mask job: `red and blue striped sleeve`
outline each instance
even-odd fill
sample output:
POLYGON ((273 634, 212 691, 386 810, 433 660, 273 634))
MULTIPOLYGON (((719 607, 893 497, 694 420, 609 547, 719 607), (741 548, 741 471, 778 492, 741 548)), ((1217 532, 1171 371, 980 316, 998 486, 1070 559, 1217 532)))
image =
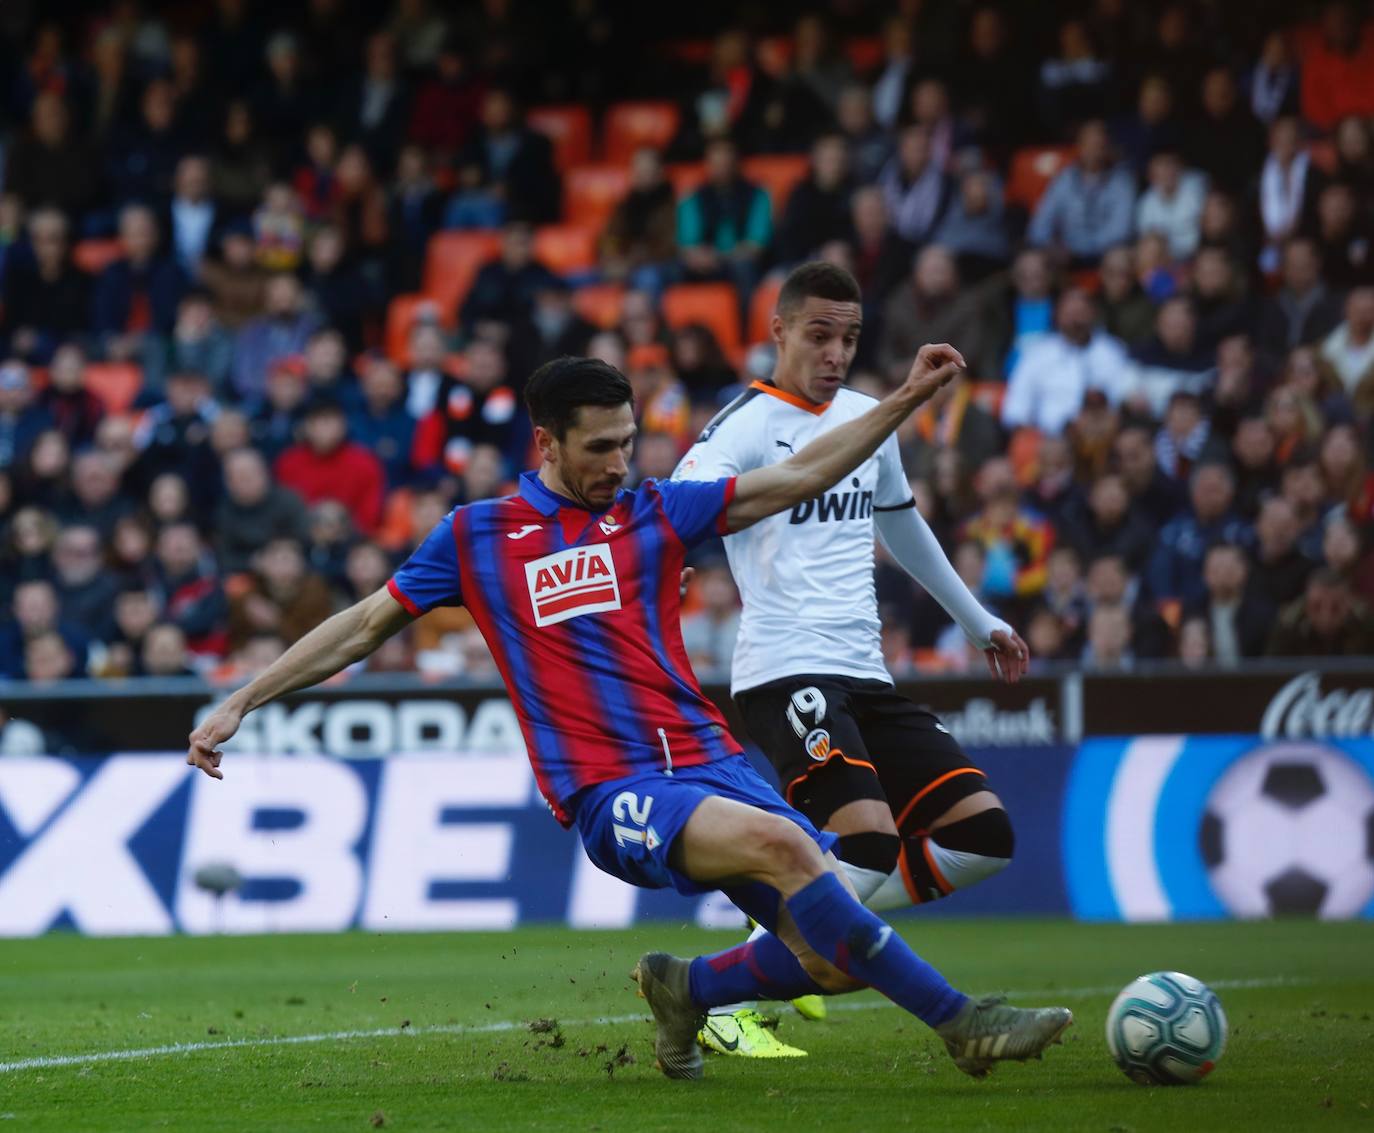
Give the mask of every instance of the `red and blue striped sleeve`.
POLYGON ((726 519, 728 508, 735 495, 736 477, 731 476, 712 481, 668 480, 655 482, 665 516, 674 532, 685 546, 689 547, 711 536, 729 534, 726 519))
POLYGON ((388 592, 411 616, 418 617, 436 607, 462 605, 461 584, 455 537, 454 512, 450 512, 429 534, 387 583, 388 592))

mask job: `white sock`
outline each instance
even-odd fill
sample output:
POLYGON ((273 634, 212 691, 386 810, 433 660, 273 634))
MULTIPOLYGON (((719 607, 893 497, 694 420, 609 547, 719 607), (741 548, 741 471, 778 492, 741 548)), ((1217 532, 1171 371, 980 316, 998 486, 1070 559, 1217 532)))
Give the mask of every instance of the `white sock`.
MULTIPOLYGON (((970 852, 946 849, 932 838, 926 840, 926 847, 940 874, 955 890, 963 889, 998 873, 1011 862, 1008 858, 991 857, 970 852)), ((907 889, 899 867, 886 877, 864 901, 866 907, 876 912, 911 906, 913 902, 907 889)))

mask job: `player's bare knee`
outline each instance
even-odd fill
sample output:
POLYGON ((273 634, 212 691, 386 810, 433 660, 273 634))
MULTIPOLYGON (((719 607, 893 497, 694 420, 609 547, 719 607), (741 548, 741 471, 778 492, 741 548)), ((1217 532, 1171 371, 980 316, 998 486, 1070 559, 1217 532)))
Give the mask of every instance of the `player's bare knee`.
POLYGON ((770 815, 760 817, 744 835, 754 847, 760 876, 782 892, 789 893, 820 876, 826 869, 825 860, 814 840, 797 824, 786 819, 770 815))

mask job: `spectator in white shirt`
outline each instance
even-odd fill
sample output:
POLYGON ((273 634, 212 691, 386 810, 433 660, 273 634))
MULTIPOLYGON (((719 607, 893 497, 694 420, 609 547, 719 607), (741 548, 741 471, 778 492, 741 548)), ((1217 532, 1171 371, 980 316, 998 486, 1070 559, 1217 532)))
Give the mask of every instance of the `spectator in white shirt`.
POLYGON ((199 278, 200 266, 210 244, 217 217, 216 206, 210 195, 211 180, 208 160, 199 156, 188 156, 181 159, 176 168, 174 180, 174 194, 170 203, 170 230, 172 249, 178 263, 189 278, 199 278))
POLYGON ((1028 344, 1010 375, 1002 410, 1002 424, 1009 429, 1029 425, 1048 435, 1059 435, 1077 413, 1088 390, 1100 390, 1112 404, 1119 404, 1130 364, 1123 343, 1097 328, 1097 312, 1092 298, 1082 289, 1069 289, 1060 298, 1056 313, 1056 331, 1028 344))
POLYGON ((1178 259, 1186 259, 1194 253, 1198 245, 1201 214, 1207 191, 1207 180, 1204 174, 1184 167, 1180 154, 1176 150, 1167 149, 1156 152, 1150 159, 1147 172, 1148 187, 1142 194, 1136 206, 1136 228, 1138 233, 1159 232, 1167 238, 1171 254, 1178 259))
POLYGON ((1361 286, 1351 291, 1345 303, 1345 320, 1332 331, 1322 343, 1321 354, 1334 368, 1347 392, 1352 394, 1364 381, 1374 379, 1374 286, 1361 286))
POLYGON ((1259 204, 1266 245, 1260 256, 1260 268, 1267 273, 1278 269, 1281 248, 1285 241, 1296 233, 1310 207, 1310 197, 1314 190, 1313 180, 1309 175, 1309 156, 1302 148, 1300 123, 1295 117, 1285 116, 1276 120, 1270 128, 1269 151, 1261 170, 1259 185, 1259 204))

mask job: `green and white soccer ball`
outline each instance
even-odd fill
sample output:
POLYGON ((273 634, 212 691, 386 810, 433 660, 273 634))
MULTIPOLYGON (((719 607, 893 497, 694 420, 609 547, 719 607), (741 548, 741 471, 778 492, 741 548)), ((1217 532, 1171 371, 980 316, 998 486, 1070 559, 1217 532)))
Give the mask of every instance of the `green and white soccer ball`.
POLYGON ((1128 1077, 1143 1085, 1195 1085, 1213 1070, 1225 1049, 1228 1033, 1227 1019, 1216 995, 1204 983, 1179 972, 1156 972, 1139 977, 1120 992, 1107 1013, 1106 1040, 1116 1062, 1128 1077))

